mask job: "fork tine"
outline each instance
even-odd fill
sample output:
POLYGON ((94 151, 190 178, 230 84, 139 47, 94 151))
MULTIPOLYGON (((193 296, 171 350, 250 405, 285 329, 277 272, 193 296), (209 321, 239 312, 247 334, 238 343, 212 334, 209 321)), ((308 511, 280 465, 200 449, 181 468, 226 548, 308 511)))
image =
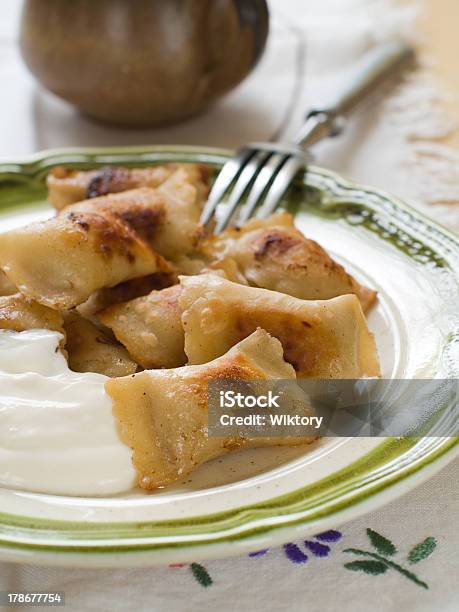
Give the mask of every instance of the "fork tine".
POLYGON ((251 158, 255 155, 256 151, 248 148, 243 148, 238 151, 234 157, 225 163, 218 176, 214 184, 201 214, 200 223, 203 225, 207 225, 213 216, 218 205, 233 181, 240 171, 251 158))
POLYGON ((247 221, 251 216, 267 186, 282 165, 286 161, 287 156, 280 154, 273 154, 264 165, 256 178, 253 186, 249 193, 246 204, 243 205, 237 220, 237 225, 241 225, 247 221))
POLYGON ((250 183, 264 165, 267 159, 272 153, 264 151, 256 151, 255 155, 250 159, 242 169, 232 190, 227 204, 225 204, 223 216, 217 222, 215 229, 215 234, 218 234, 226 228, 232 217, 234 212, 239 204, 244 193, 250 183))
POLYGON ((280 171, 277 175, 268 191, 265 201, 259 209, 257 213, 256 218, 265 219, 274 212, 279 204, 282 197, 297 173, 305 164, 305 160, 298 157, 290 157, 285 163, 280 171))

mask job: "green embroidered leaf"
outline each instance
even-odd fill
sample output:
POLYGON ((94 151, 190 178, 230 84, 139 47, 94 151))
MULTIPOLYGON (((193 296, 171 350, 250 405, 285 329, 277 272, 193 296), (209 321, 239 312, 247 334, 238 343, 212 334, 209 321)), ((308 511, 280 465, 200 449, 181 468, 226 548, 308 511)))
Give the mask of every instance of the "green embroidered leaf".
POLYGON ((191 563, 190 567, 194 577, 203 587, 209 587, 213 582, 205 567, 197 563, 191 563))
MULTIPOLYGON (((414 574, 395 562, 380 555, 369 551, 358 549, 351 548, 343 550, 344 553, 350 553, 367 557, 374 559, 379 563, 381 563, 389 568, 392 568, 400 573, 410 580, 423 588, 428 589, 428 585, 414 574)), ((361 561, 359 561, 358 565, 360 568, 361 561)), ((355 562, 349 565, 354 566, 355 562)))
POLYGON ((435 549, 437 545, 436 539, 432 537, 428 537, 422 542, 413 547, 413 549, 409 552, 408 559, 411 564, 415 564, 425 559, 430 556, 435 549))
POLYGON ((386 556, 390 556, 396 554, 396 548, 392 542, 380 534, 368 528, 366 531, 369 538, 372 544, 379 553, 386 556))
POLYGON ((350 570, 355 571, 362 571, 367 574, 374 575, 379 575, 385 573, 389 567, 385 563, 377 561, 365 560, 359 560, 344 564, 344 567, 350 570))

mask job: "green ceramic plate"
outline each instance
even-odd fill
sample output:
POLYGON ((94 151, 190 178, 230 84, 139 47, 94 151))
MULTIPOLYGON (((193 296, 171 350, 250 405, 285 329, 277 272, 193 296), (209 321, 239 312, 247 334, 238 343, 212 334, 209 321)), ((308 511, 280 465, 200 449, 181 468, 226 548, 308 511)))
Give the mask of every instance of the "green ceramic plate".
MULTIPOLYGON (((0 557, 14 561, 61 565, 97 566, 128 566, 173 563, 242 554, 336 526, 397 497, 435 473, 458 454, 457 438, 431 437, 416 439, 326 439, 308 450, 275 448, 244 451, 204 465, 186 482, 154 494, 133 491, 127 495, 108 498, 77 498, 46 495, 0 489, 0 557)), ((459 238, 394 198, 377 191, 354 185, 325 170, 310 167, 285 197, 284 205, 295 214, 296 223, 307 235, 316 239, 360 279, 377 289, 381 300, 368 319, 377 340, 384 376, 402 378, 459 377, 459 238)), ((229 154, 222 150, 168 147, 59 151, 38 155, 26 161, 0 164, 0 231, 49 215, 44 178, 49 169, 58 163, 85 168, 109 164, 145 165, 176 161, 201 161, 219 168, 229 154)))

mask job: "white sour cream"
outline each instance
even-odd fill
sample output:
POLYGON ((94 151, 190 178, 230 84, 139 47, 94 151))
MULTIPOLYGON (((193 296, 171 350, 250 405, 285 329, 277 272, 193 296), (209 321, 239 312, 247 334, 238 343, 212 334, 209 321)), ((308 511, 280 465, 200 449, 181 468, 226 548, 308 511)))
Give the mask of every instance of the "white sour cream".
POLYGON ((130 449, 121 442, 117 433, 110 397, 104 391, 105 376, 91 373, 80 374, 71 371, 58 347, 61 334, 46 330, 32 330, 19 333, 0 330, 0 486, 51 494, 82 496, 98 496, 121 493, 135 486, 136 476, 132 463, 130 449))

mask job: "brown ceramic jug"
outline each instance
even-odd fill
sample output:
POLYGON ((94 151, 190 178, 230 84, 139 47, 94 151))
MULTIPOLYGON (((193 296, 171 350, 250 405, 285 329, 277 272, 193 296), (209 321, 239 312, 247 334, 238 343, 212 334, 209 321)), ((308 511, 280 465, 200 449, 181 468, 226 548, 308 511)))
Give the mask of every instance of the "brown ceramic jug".
POLYGON ((23 9, 20 40, 22 55, 29 69, 46 88, 97 119, 126 126, 145 126, 171 123, 193 115, 208 107, 214 100, 234 87, 246 77, 262 54, 268 34, 268 12, 265 0, 26 0, 23 9))

